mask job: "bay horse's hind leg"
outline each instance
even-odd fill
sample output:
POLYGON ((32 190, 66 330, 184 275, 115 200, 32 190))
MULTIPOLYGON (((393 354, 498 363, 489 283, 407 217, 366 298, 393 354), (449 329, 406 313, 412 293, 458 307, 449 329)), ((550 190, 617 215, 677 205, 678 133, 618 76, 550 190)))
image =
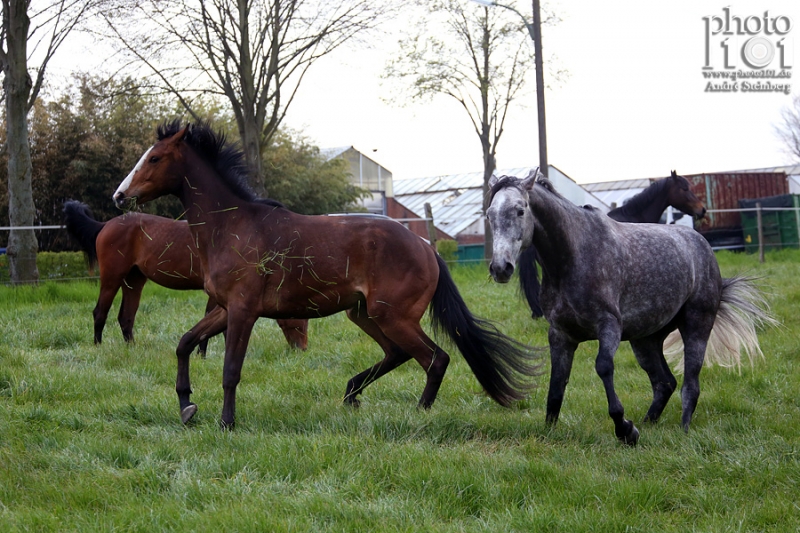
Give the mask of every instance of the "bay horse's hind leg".
POLYGON ((665 336, 662 331, 655 335, 640 339, 630 340, 630 344, 639 364, 649 376, 653 392, 653 402, 644 418, 645 422, 656 422, 660 417, 669 400, 677 386, 677 381, 669 368, 663 354, 663 343, 665 336))
POLYGON ((135 266, 122 281, 122 300, 118 316, 118 321, 125 341, 130 342, 134 341, 133 329, 135 318, 140 302, 142 292, 147 279, 135 266))
POLYGON ((385 355, 383 360, 353 377, 348 381, 343 402, 354 407, 358 407, 360 403, 357 397, 368 385, 409 360, 411 356, 389 340, 367 314, 363 304, 358 307, 347 311, 347 317, 378 343, 384 351, 385 355))
POLYGON ((116 295, 124 281, 124 273, 110 272, 110 267, 106 267, 105 270, 101 270, 100 281, 100 289, 97 303, 93 311, 94 331, 94 343, 99 345, 102 341, 102 335, 107 319, 109 311, 116 295))
POLYGON ((411 317, 394 313, 386 313, 381 316, 369 317, 367 311, 362 308, 360 311, 352 310, 347 315, 383 348, 386 355, 384 360, 351 379, 348 385, 345 401, 352 404, 355 396, 369 384, 413 357, 422 367, 426 374, 426 384, 419 401, 419 406, 426 409, 431 407, 437 395, 449 363, 449 355, 434 343, 424 332, 418 323, 411 317))

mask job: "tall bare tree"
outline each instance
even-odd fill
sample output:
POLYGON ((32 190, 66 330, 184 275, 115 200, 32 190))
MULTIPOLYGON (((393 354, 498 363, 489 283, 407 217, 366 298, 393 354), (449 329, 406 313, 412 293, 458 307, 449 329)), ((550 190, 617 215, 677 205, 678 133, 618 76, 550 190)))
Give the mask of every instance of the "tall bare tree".
POLYGON ((189 113, 196 119, 193 104, 198 97, 209 94, 222 96, 230 102, 252 175, 252 184, 257 191, 263 193, 262 153, 283 120, 306 72, 314 62, 376 25, 388 9, 383 1, 344 0, 333 2, 322 0, 145 0, 134 2, 123 2, 127 7, 106 16, 109 28, 124 50, 137 64, 145 66, 155 84, 176 95, 189 113), (138 20, 137 25, 130 25, 129 20, 138 20))
MULTIPOLYGON (((2 32, 0 36, 0 62, 4 76, 3 82, 7 128, 5 149, 8 156, 9 220, 12 227, 30 227, 34 224, 35 212, 31 184, 31 160, 28 136, 28 114, 38 96, 43 84, 47 67, 57 50, 95 2, 86 0, 33 1, 29 0, 2 0, 3 18, 2 32), (35 54, 38 59, 38 65, 29 70, 29 54, 35 54)), ((38 245, 33 229, 15 229, 10 232, 7 250, 12 283, 35 283, 39 277, 36 261, 38 245)))
POLYGON ((800 95, 795 95, 792 100, 792 104, 786 107, 782 111, 782 120, 775 128, 777 136, 783 141, 785 150, 796 162, 800 163, 800 95))
MULTIPOLYGON (((523 21, 513 14, 495 7, 483 7, 465 0, 416 0, 416 4, 424 14, 418 21, 408 26, 414 29, 400 41, 400 51, 385 69, 384 79, 401 82, 400 91, 416 100, 425 100, 441 95, 451 98, 464 109, 481 144, 484 170, 484 205, 487 201, 488 181, 496 167, 497 146, 503 134, 505 122, 512 104, 524 93, 535 62, 534 49, 523 21)), ((487 227, 485 251, 488 257, 491 253, 491 234, 487 227)), ((550 16, 546 22, 555 20, 550 16)))

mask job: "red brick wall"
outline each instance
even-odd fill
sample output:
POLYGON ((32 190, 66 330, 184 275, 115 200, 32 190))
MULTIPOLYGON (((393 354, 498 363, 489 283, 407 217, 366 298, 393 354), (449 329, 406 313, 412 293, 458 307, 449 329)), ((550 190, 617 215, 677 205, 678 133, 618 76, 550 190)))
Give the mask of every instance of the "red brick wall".
MULTIPOLYGON (((419 219, 420 217, 397 201, 393 198, 386 198, 387 212, 387 216, 394 219, 402 219, 415 218, 419 219)), ((427 229, 427 223, 421 219, 418 221, 402 222, 410 231, 427 240, 429 237, 427 229)), ((452 237, 437 228, 437 239, 454 239, 452 237)))

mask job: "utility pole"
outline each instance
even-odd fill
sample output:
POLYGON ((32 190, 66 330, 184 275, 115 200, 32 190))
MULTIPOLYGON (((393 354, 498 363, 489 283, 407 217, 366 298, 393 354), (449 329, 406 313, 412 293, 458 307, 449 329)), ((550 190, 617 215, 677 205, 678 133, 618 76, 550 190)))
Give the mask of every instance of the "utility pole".
POLYGON ((541 26, 540 4, 539 0, 532 0, 533 23, 529 23, 527 18, 514 7, 498 3, 494 0, 471 0, 474 2, 489 7, 497 6, 514 12, 521 18, 533 42, 535 55, 536 85, 537 101, 539 170, 547 178, 549 168, 547 154, 545 104, 545 91, 543 73, 541 26))

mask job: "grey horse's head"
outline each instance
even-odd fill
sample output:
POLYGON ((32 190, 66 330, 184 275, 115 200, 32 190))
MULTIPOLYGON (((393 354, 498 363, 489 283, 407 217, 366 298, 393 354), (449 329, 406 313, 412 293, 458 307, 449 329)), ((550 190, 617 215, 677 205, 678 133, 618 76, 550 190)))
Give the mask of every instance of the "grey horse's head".
POLYGON ((496 282, 505 283, 510 280, 521 251, 531 245, 534 229, 534 219, 529 203, 529 193, 533 188, 537 178, 541 176, 538 167, 529 173, 523 180, 512 176, 491 177, 488 184, 490 188, 490 205, 487 211, 487 217, 492 231, 493 247, 492 260, 489 267, 490 273, 496 282))

